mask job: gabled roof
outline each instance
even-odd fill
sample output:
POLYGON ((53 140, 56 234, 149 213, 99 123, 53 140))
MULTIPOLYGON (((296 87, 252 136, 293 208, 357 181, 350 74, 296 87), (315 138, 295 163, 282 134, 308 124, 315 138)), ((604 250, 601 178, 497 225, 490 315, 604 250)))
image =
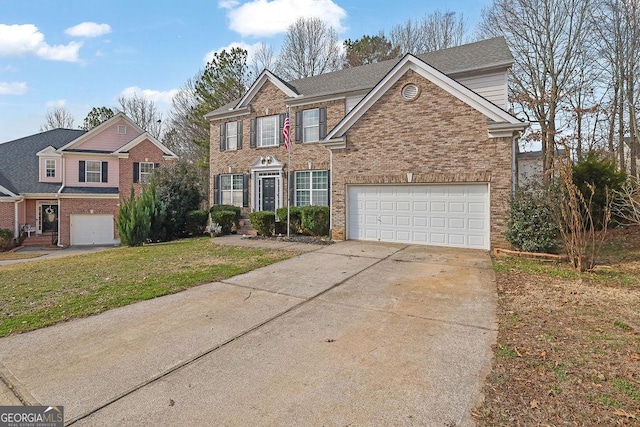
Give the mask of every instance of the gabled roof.
POLYGON ((158 140, 147 132, 145 132, 140 135, 114 152, 116 154, 128 153, 130 149, 131 149, 143 141, 148 140, 152 143, 159 149, 162 151, 164 156, 172 158, 177 158, 178 156, 171 151, 158 140))
POLYGON ((299 96, 297 92, 285 82, 268 70, 265 69, 251 86, 247 92, 239 101, 236 105, 236 107, 244 107, 248 105, 258 92, 263 85, 268 81, 272 83, 288 97, 294 97, 299 96))
MULTIPOLYGON (((281 80, 271 73, 272 78, 288 88, 289 92, 282 90, 287 97, 299 101, 310 98, 347 94, 351 92, 365 92, 371 89, 403 59, 398 58, 371 64, 349 68, 333 72, 291 81, 287 83, 281 80)), ((437 70, 451 77, 455 77, 482 71, 505 69, 512 65, 513 57, 504 38, 499 37, 414 56, 437 70)), ((205 116, 210 119, 237 109, 243 108, 246 95, 240 100, 234 101, 209 113, 205 116)), ((256 88, 255 83, 250 90, 256 88)))
POLYGON ((64 151, 73 149, 77 147, 89 139, 98 134, 110 126, 116 121, 120 119, 124 119, 128 124, 138 131, 138 133, 144 133, 145 131, 122 112, 119 112, 111 118, 105 121, 99 125, 95 127, 82 136, 64 146, 60 148, 60 151, 64 151))
POLYGON ((325 140, 342 137, 352 125, 356 123, 368 109, 376 103, 407 71, 412 70, 450 94, 459 99, 486 116, 490 120, 496 123, 526 127, 529 126, 520 120, 455 80, 434 68, 422 60, 410 54, 406 54, 378 83, 338 124, 327 136, 325 140))
POLYGON ((55 193, 59 188, 61 184, 39 182, 39 159, 35 154, 50 146, 57 149, 87 133, 83 130, 65 129, 55 129, 0 144, 0 185, 15 194, 30 193, 55 193))

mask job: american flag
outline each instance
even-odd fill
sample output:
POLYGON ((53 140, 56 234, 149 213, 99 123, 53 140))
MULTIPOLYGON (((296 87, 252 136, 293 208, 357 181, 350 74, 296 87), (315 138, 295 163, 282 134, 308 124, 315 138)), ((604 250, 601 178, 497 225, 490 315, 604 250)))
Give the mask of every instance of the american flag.
POLYGON ((291 145, 290 134, 290 122, 289 111, 287 111, 285 118, 284 125, 282 131, 282 133, 284 141, 284 146, 286 150, 289 150, 291 145))

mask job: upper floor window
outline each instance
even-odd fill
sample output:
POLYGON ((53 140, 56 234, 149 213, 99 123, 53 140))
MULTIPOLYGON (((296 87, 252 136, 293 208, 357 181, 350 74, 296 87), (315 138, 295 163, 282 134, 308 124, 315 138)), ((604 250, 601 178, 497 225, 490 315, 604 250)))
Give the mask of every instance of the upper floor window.
POLYGON ((296 132, 295 139, 297 143, 302 142, 315 142, 323 139, 326 135, 326 117, 327 111, 326 107, 309 109, 296 112, 296 132))
POLYGON ((270 147, 279 145, 279 137, 278 132, 279 126, 278 115, 272 115, 274 116, 261 117, 257 119, 256 142, 258 147, 270 147))
POLYGON ((52 159, 49 159, 45 160, 45 176, 48 178, 54 178, 56 175, 56 161, 52 159))
POLYGON ((79 182, 102 183, 108 182, 108 162, 88 160, 87 161, 79 161, 79 176, 78 178, 79 182))
POLYGON ((237 150, 242 148, 242 121, 235 121, 224 123, 220 125, 220 151, 231 150, 237 150))
POLYGON ((103 162, 97 161, 86 161, 86 177, 85 182, 90 182, 97 183, 101 182, 102 175, 101 164, 103 162))
POLYGON ((134 162, 133 167, 133 182, 146 184, 150 182, 153 170, 160 167, 160 163, 146 162, 134 162))
POLYGON ((295 202, 296 206, 321 205, 325 206, 329 204, 329 170, 309 170, 305 171, 295 171, 295 202))

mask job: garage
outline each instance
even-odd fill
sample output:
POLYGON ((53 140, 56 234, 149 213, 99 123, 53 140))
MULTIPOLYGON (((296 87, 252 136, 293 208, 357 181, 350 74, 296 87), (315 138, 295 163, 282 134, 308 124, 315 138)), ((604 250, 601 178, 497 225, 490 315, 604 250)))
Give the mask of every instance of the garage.
POLYGON ((480 184, 436 184, 430 185, 416 184, 367 186, 363 185, 348 186, 348 196, 347 233, 349 239, 393 242, 480 249, 490 249, 489 185, 485 183, 480 184))
POLYGON ((70 241, 71 245, 95 245, 114 244, 114 215, 70 215, 70 241))

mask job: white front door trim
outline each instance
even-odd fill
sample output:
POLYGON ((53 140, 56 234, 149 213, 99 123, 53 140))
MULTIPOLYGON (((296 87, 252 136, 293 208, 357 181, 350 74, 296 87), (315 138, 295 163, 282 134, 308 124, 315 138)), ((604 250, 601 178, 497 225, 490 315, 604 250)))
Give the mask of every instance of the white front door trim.
POLYGON ((283 182, 283 170, 284 164, 277 160, 276 156, 260 156, 251 166, 252 195, 251 198, 251 211, 262 211, 262 199, 261 195, 262 183, 263 178, 275 178, 276 196, 276 200, 275 204, 277 209, 283 207, 283 182))

